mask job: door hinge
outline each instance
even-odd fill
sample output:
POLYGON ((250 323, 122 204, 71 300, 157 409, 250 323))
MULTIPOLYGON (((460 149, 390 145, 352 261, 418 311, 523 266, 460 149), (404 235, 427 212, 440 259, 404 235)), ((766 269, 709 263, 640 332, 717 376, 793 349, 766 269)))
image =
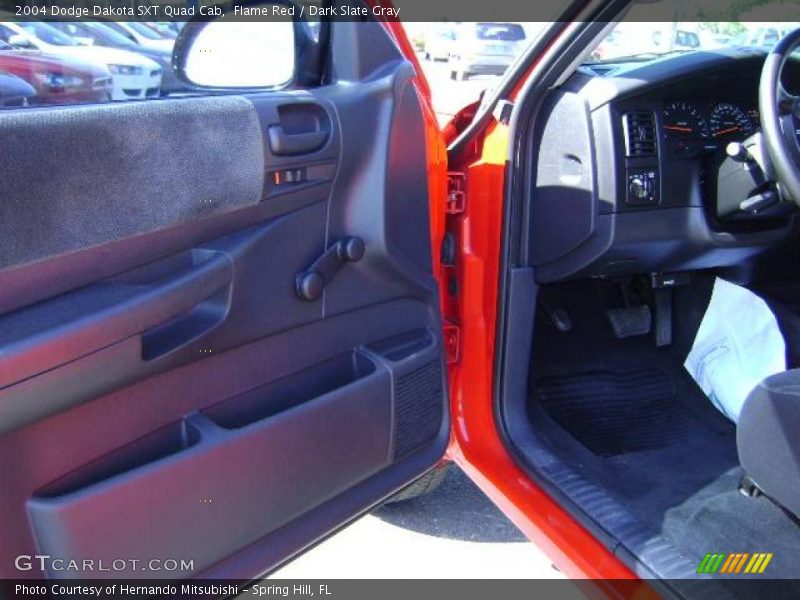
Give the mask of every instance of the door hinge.
POLYGON ((460 172, 448 172, 448 182, 447 199, 445 209, 446 214, 452 215, 464 213, 466 202, 465 186, 466 178, 464 173, 460 172))
POLYGON ((453 364, 458 362, 460 357, 460 326, 448 323, 443 325, 443 340, 446 360, 447 364, 453 364))

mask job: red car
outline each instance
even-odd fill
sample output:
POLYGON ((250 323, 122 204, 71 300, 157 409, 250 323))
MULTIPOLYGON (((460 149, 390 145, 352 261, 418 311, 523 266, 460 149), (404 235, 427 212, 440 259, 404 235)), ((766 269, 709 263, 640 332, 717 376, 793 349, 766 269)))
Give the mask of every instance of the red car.
MULTIPOLYGON (((443 131, 436 122, 428 83, 399 22, 369 18, 390 2, 351 3, 358 17, 321 20, 318 39, 301 20, 188 22, 177 38, 173 58, 176 73, 199 93, 178 99, 40 109, 2 120, 0 233, 0 575, 3 579, 192 578, 197 581, 253 581, 409 486, 434 480, 445 456, 456 463, 568 577, 586 579, 592 597, 726 597, 738 580, 796 579, 800 562, 800 401, 800 157, 797 150, 800 30, 790 32, 771 50, 737 48, 625 59, 625 64, 592 64, 591 53, 629 3, 570 1, 481 100, 461 110, 443 131), (785 370, 741 390, 749 397, 735 420, 726 418, 683 366, 720 278, 760 292, 786 339, 785 370)), ((748 305, 724 320, 728 333, 708 355, 758 364, 764 344, 735 344, 733 333, 758 328, 748 305)))
POLYGON ((70 104, 108 101, 112 80, 110 72, 80 59, 68 56, 54 55, 32 50, 20 50, 0 40, 0 69, 23 79, 33 86, 37 93, 35 103, 48 104, 70 104))
POLYGON ((35 97, 36 93, 32 86, 23 80, 13 75, 0 71, 0 107, 23 107, 28 106, 31 98, 35 97))

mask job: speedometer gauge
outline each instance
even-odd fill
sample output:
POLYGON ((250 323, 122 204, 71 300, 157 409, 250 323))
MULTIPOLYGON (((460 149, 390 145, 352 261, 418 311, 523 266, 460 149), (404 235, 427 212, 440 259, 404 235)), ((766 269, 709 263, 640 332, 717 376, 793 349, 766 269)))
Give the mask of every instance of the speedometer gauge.
POLYGON ((743 139, 752 133, 753 129, 752 122, 743 109, 732 103, 723 102, 718 104, 714 107, 710 117, 711 134, 717 140, 743 139))

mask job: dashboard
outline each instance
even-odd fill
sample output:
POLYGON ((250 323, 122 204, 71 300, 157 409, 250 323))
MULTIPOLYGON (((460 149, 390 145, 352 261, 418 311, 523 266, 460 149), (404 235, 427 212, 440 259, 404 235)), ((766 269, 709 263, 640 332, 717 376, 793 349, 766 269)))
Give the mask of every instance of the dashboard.
MULTIPOLYGON (((532 143, 532 186, 530 190, 529 253, 541 282, 580 277, 611 277, 690 270, 738 264, 796 233, 796 218, 787 205, 756 215, 739 210, 741 201, 760 188, 741 165, 732 165, 725 148, 732 142, 743 142, 760 131, 758 88, 765 51, 731 49, 712 52, 693 52, 641 63, 581 67, 562 87, 552 91, 534 121, 532 143)), ((789 61, 785 70, 784 87, 800 91, 800 63, 789 61)))

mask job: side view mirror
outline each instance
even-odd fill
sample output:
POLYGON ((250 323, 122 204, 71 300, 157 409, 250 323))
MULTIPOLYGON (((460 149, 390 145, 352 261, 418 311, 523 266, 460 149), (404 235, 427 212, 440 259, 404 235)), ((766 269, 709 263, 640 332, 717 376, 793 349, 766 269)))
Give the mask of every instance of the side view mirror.
POLYGON ((8 37, 8 43, 13 46, 20 48, 35 48, 34 44, 33 44, 24 36, 20 34, 15 34, 8 37))
POLYGON ((256 4, 237 5, 215 19, 188 22, 178 35, 173 51, 173 66, 178 77, 195 88, 247 90, 281 87, 294 82, 303 84, 318 60, 318 46, 307 23, 301 20, 299 7, 286 0, 272 0, 256 4))
POLYGON ((94 45, 94 39, 89 37, 74 37, 75 41, 76 41, 81 45, 86 46, 90 46, 94 45))

